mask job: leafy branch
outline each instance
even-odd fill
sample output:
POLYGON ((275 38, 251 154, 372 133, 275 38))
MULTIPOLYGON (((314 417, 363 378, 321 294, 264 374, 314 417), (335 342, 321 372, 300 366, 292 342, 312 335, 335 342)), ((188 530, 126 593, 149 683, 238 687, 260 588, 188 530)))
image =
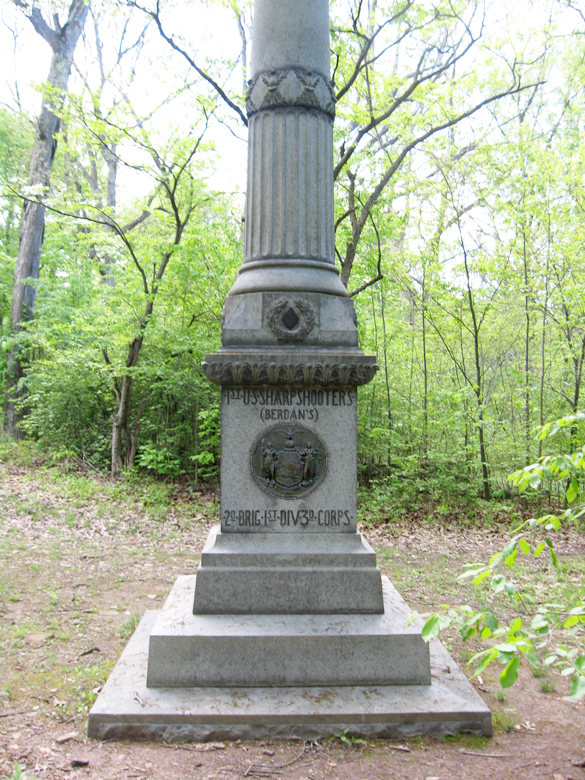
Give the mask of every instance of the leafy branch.
MULTIPOLYGON (((502 565, 511 571, 516 566, 519 552, 535 561, 547 550, 552 566, 560 573, 558 560, 550 533, 560 531, 567 522, 578 525, 585 510, 579 478, 585 470, 585 447, 570 455, 554 455, 542 457, 538 461, 511 474, 508 480, 521 492, 540 488, 545 479, 563 481, 566 485, 565 493, 567 508, 562 515, 549 514, 523 521, 514 529, 512 537, 503 549, 492 555, 487 564, 466 564, 467 571, 458 577, 460 581, 471 580, 474 586, 487 586, 494 596, 506 598, 518 607, 519 613, 508 623, 499 620, 492 610, 477 611, 467 605, 455 607, 445 606, 441 611, 421 616, 427 618, 421 633, 423 639, 428 642, 449 626, 457 628, 464 642, 475 636, 493 643, 474 655, 468 663, 474 667, 473 677, 477 677, 494 661, 504 666, 499 678, 503 689, 516 683, 523 656, 534 669, 541 666, 539 655, 544 655, 544 667, 556 667, 562 676, 570 677, 570 695, 577 699, 585 696, 585 594, 580 595, 573 604, 560 604, 548 593, 546 602, 538 604, 528 593, 523 593, 507 572, 501 570, 502 565)), ((542 439, 585 419, 585 413, 578 412, 547 424, 540 429, 538 437, 542 439)))

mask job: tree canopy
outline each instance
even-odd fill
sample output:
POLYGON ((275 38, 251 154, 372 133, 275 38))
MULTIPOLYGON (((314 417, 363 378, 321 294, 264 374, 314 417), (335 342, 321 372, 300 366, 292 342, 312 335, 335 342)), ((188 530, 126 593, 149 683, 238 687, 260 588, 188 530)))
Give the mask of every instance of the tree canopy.
MULTIPOLYGON (((389 494, 420 490, 489 497, 507 492, 507 474, 541 455, 548 444, 534 436, 544 421, 579 410, 585 348, 583 232, 584 17, 577 4, 552 0, 503 5, 475 0, 353 2, 331 4, 331 62, 337 100, 335 131, 336 254, 343 280, 357 306, 362 348, 377 355, 382 370, 360 393, 360 480, 389 494)), ((25 70, 36 46, 52 47, 50 32, 39 38, 40 18, 59 34, 74 6, 17 2, 4 12, 4 22, 13 32, 17 79, 6 86, 0 113, 0 305, 2 398, 19 406, 19 432, 38 438, 57 457, 76 457, 99 469, 144 468, 162 476, 216 479, 219 455, 218 396, 198 367, 205 353, 218 347, 222 304, 241 259, 246 127, 244 100, 252 23, 250 3, 194 4, 98 0, 89 4, 67 84, 51 84, 50 74, 25 70), (58 120, 50 181, 34 182, 30 174, 39 107, 29 100, 28 80, 58 120), (46 215, 38 273, 14 274, 19 250, 18 230, 28 203, 40 204, 46 215), (34 288, 30 317, 15 325, 10 316, 15 286, 34 288), (6 383, 14 353, 23 364, 16 386, 6 383)), ((578 422, 564 434, 576 446, 582 431, 578 422)))

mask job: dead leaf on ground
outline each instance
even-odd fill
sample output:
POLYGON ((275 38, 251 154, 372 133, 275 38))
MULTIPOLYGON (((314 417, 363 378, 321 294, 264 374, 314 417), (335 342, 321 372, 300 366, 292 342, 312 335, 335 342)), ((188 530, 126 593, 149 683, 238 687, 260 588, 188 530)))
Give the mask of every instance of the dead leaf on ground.
POLYGON ((55 634, 43 633, 36 633, 23 636, 24 641, 28 644, 39 645, 46 641, 51 640, 55 638, 55 634))
POLYGON ((77 737, 77 732, 73 731, 61 736, 56 738, 55 741, 57 744, 61 744, 74 739, 77 737))

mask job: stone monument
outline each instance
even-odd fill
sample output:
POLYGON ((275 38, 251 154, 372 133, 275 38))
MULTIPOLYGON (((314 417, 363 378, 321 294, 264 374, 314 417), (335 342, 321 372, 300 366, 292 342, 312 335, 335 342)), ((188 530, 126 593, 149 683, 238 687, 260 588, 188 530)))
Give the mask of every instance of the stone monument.
POLYGON ((408 623, 410 609, 377 567, 374 551, 356 528, 357 440, 357 387, 370 381, 379 366, 359 349, 355 311, 334 263, 332 128, 336 103, 330 78, 328 0, 255 0, 251 79, 246 99, 249 127, 245 259, 224 306, 221 349, 202 363, 207 378, 222 387, 221 524, 210 532, 196 575, 179 576, 161 612, 147 612, 90 713, 88 734, 100 738, 126 737, 194 740, 281 737, 324 737, 345 731, 372 737, 467 731, 491 734, 491 713, 437 641, 431 648, 421 639, 421 622, 408 623))

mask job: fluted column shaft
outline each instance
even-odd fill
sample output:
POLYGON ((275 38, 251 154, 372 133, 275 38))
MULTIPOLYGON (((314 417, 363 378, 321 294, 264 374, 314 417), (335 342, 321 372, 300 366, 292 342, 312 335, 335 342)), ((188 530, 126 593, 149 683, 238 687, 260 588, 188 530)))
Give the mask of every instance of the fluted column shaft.
POLYGON ((231 295, 279 290, 313 292, 348 297, 335 263, 333 189, 333 121, 335 113, 335 97, 329 74, 329 39, 328 0, 255 0, 252 54, 252 75, 246 98, 249 126, 245 256, 238 278, 230 291, 231 295))
POLYGON ((332 152, 332 119, 320 111, 291 108, 262 111, 251 116, 249 130, 248 184, 247 193, 245 262, 281 258, 313 259, 332 263, 334 259, 332 152))

